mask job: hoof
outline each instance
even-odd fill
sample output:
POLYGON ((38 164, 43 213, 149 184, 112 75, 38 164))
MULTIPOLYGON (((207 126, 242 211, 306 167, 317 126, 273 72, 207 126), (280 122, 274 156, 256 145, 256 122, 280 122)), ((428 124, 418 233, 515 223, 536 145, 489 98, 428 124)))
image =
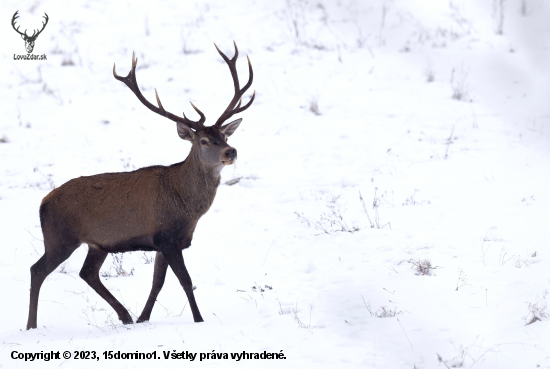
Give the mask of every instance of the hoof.
POLYGON ((124 318, 119 317, 119 320, 121 320, 123 324, 133 324, 133 322, 132 318, 128 315, 129 316, 123 317, 124 318))
POLYGON ((141 317, 140 316, 136 322, 137 323, 142 323, 150 320, 148 319, 150 318, 141 317))

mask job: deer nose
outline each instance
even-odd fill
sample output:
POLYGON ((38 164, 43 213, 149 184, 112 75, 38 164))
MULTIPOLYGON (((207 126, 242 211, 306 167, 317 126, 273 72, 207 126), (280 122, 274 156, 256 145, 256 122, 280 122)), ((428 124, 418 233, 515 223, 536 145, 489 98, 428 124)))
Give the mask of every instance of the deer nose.
POLYGON ((226 150, 225 155, 229 160, 234 160, 236 158, 237 154, 237 150, 234 148, 228 148, 230 149, 226 150))

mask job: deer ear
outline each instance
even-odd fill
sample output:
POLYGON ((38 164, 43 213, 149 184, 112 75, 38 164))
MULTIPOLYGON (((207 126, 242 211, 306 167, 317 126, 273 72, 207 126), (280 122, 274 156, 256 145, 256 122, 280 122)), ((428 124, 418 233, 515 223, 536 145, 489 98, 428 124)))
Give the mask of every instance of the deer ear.
POLYGON ((239 126, 242 120, 242 118, 240 118, 227 124, 222 126, 220 129, 221 133, 227 135, 227 136, 231 136, 236 130, 239 126))
POLYGON ((25 35, 21 34, 21 37, 24 41, 25 39, 25 35))
POLYGON ((192 141, 195 139, 195 134, 191 128, 185 124, 183 123, 179 123, 178 121, 177 125, 177 129, 179 137, 185 140, 192 141))

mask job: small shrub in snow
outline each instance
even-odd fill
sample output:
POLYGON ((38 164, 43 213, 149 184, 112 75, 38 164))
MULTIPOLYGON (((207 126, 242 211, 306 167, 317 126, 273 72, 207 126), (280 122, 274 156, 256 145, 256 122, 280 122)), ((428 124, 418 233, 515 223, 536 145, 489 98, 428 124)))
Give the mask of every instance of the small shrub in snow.
POLYGON ((503 266, 509 261, 514 257, 510 257, 506 258, 507 252, 503 251, 506 249, 503 247, 501 247, 501 252, 499 258, 499 266, 503 266))
MULTIPOLYGON (((199 50, 190 48, 190 41, 196 33, 198 31, 199 31, 203 24, 205 19, 205 15, 209 10, 209 6, 205 4, 201 7, 196 6, 197 14, 188 22, 181 26, 181 34, 180 32, 182 49, 181 50, 183 54, 196 54, 202 52, 199 50)), ((149 36, 148 21, 146 17, 146 36, 149 36)))
POLYGON ((499 235, 493 232, 498 228, 496 226, 492 226, 494 227, 489 228, 483 238, 483 242, 503 242, 506 240, 499 235))
POLYGON ((459 268, 459 275, 457 281, 457 285, 455 290, 458 291, 459 289, 460 288, 467 285, 471 287, 472 286, 468 283, 467 282, 467 276, 464 272, 462 268, 459 268))
MULTIPOLYGON (((490 247, 492 242, 502 242, 507 241, 495 233, 495 231, 497 228, 495 225, 486 231, 486 233, 480 240, 482 256, 482 261, 484 265, 486 265, 485 256, 490 247)), ((501 248, 501 253, 499 257, 499 265, 503 265, 512 258, 506 259, 506 253, 503 254, 504 248, 501 248)))
POLYGON ((67 268, 67 262, 64 262, 58 267, 57 271, 60 273, 67 274, 69 272, 67 268))
POLYGON ((550 318, 550 314, 547 310, 547 303, 546 298, 548 295, 548 290, 545 291, 541 299, 534 303, 526 302, 528 310, 527 315, 523 317, 525 325, 529 325, 538 321, 547 320, 550 318))
POLYGON ((273 289, 273 287, 268 285, 264 285, 264 287, 261 286, 256 283, 255 284, 255 285, 251 287, 251 291, 254 292, 259 292, 263 299, 264 297, 263 293, 267 291, 265 290, 269 291, 273 289))
POLYGON ((268 285, 264 285, 264 287, 262 287, 257 284, 256 285, 251 287, 251 290, 254 292, 258 292, 262 293, 266 291, 267 290, 272 290, 273 288, 273 287, 268 285))
POLYGON ((281 302, 277 299, 278 302, 280 306, 279 315, 284 315, 292 313, 292 308, 290 307, 284 308, 283 310, 281 302))
POLYGON ((446 147, 444 158, 445 160, 449 157, 448 153, 450 146, 456 139, 456 137, 453 138, 454 130, 454 125, 453 125, 450 136, 447 139, 445 143, 446 147))
POLYGON ((329 212, 321 214, 319 221, 312 221, 305 217, 303 213, 294 212, 302 223, 306 223, 308 226, 313 227, 317 230, 321 231, 326 234, 331 234, 337 232, 347 232, 352 233, 360 230, 360 228, 356 226, 348 226, 341 213, 340 209, 331 204, 332 205, 327 205, 329 212))
POLYGON ((141 255, 140 259, 144 264, 148 264, 153 263, 155 259, 154 256, 150 256, 146 253, 148 252, 143 252, 142 257, 141 255))
POLYGON ((52 174, 48 174, 46 175, 42 173, 38 167, 33 168, 33 172, 37 172, 43 177, 44 177, 48 184, 51 190, 55 189, 56 187, 52 179, 53 175, 52 174))
POLYGON ((416 271, 415 274, 418 275, 426 275, 430 276, 431 275, 431 271, 436 269, 440 267, 436 266, 432 266, 431 261, 427 258, 418 258, 416 259, 410 259, 408 263, 412 264, 411 267, 412 268, 416 271))
POLYGON ((507 253, 507 252, 503 251, 506 249, 502 246, 501 251, 499 258, 499 266, 503 266, 507 263, 512 260, 513 262, 513 266, 517 268, 528 267, 530 267, 529 262, 525 260, 520 257, 521 256, 513 255, 509 257, 506 257, 507 253))
POLYGON ((430 204, 430 201, 426 200, 423 200, 419 201, 414 198, 415 196, 419 191, 418 189, 415 189, 411 195, 407 198, 406 198, 404 204, 403 202, 402 206, 408 206, 410 205, 415 206, 426 205, 430 204))
POLYGON ((297 311, 297 303, 295 307, 288 307, 284 309, 282 307, 282 303, 278 300, 280 306, 279 315, 293 314, 294 315, 294 319, 297 323, 300 328, 311 329, 317 327, 311 325, 311 315, 313 307, 311 306, 310 305, 309 323, 307 324, 303 323, 298 316, 297 311))
POLYGON ((381 306, 380 309, 373 313, 375 317, 381 318, 394 317, 398 314, 402 314, 404 312, 400 311, 397 311, 397 308, 392 309, 385 306, 381 306))
POLYGON ((429 83, 433 82, 435 78, 434 75, 433 70, 430 68, 429 68, 425 71, 424 75, 425 73, 426 82, 429 83))
POLYGON ((386 193, 379 196, 377 194, 377 188, 375 188, 375 192, 373 200, 374 222, 370 217, 368 212, 364 201, 360 192, 359 193, 360 200, 362 204, 365 213, 370 224, 370 228, 383 229, 387 224, 391 230, 391 223, 389 222, 381 226, 379 218, 378 209, 383 200, 384 201, 392 206, 384 197, 386 193))
MULTIPOLYGON (((262 293, 268 290, 268 291, 273 290, 273 287, 268 285, 264 285, 264 287, 262 287, 256 283, 255 284, 255 285, 251 287, 251 291, 254 292, 258 292, 262 293)), ((236 292, 248 292, 245 290, 237 289, 236 292)))
POLYGON ((496 34, 501 35, 503 34, 504 12, 504 4, 505 0, 493 0, 493 14, 494 30, 496 34))
POLYGON ((461 68, 457 70, 454 68, 452 69, 450 82, 452 90, 452 98, 459 101, 470 101, 469 94, 469 86, 467 81, 468 75, 468 70, 464 70, 461 66, 461 68))
POLYGON ((367 304, 362 296, 363 301, 370 315, 374 317, 381 318, 394 317, 399 314, 403 314, 403 311, 397 311, 397 308, 392 309, 385 306, 381 306, 378 310, 373 312, 370 305, 370 300, 368 304, 367 304))
POLYGON ((522 204, 521 205, 529 206, 533 204, 535 200, 533 195, 530 196, 525 198, 524 198, 517 203, 516 205, 522 204))
POLYGON ((122 252, 120 255, 116 254, 111 254, 112 258, 112 266, 106 271, 101 272, 101 276, 105 278, 109 278, 127 276, 132 276, 134 271, 133 267, 129 272, 124 269, 122 264, 123 264, 123 256, 122 252))
POLYGON ((321 115, 321 113, 319 109, 318 98, 316 97, 312 97, 309 101, 309 106, 308 110, 314 114, 314 115, 319 116, 321 115))
POLYGON ((9 140, 7 136, 6 135, 2 135, 4 136, 0 137, 0 143, 9 143, 9 140))
POLYGON ((307 25, 306 16, 306 10, 307 2, 303 0, 286 0, 286 7, 283 11, 283 15, 289 29, 289 30, 294 38, 294 40, 297 44, 302 45, 307 44, 305 30, 305 26, 307 25))
POLYGON ((311 325, 311 320, 312 306, 310 306, 309 323, 307 324, 303 323, 300 319, 297 314, 297 310, 295 309, 294 308, 293 315, 294 313, 294 318, 300 328, 310 329, 315 328, 317 327, 311 325))
POLYGON ((530 267, 527 261, 522 259, 519 256, 514 258, 514 264, 513 264, 515 268, 530 267))
POLYGON ((477 340, 477 336, 475 341, 471 344, 466 346, 461 345, 457 348, 452 340, 451 343, 457 351, 457 355, 452 359, 448 360, 444 360, 440 355, 436 353, 438 358, 439 363, 443 363, 447 368, 452 368, 463 367, 465 359, 470 356, 469 352, 474 345, 477 340))

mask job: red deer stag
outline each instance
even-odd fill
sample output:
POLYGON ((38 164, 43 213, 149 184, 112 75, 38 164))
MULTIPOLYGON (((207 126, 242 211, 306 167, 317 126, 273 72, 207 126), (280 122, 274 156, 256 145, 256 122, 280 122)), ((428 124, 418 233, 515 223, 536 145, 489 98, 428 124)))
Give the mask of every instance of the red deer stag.
POLYGON ((203 321, 194 296, 192 281, 184 263, 182 250, 189 247, 198 221, 208 210, 213 202, 220 180, 220 173, 224 166, 233 164, 238 152, 226 142, 239 126, 241 119, 222 125, 230 117, 247 109, 253 103, 255 92, 247 105, 241 106, 241 97, 253 82, 252 67, 248 58, 249 80, 241 89, 236 68, 238 50, 235 42, 235 55, 231 60, 214 45, 229 67, 234 85, 234 98, 213 126, 204 126, 205 116, 198 108, 191 104, 200 116, 198 122, 174 115, 164 109, 155 90, 158 107, 150 103, 140 92, 136 79, 136 68, 137 60, 133 54, 131 72, 125 77, 118 76, 113 66, 113 74, 116 79, 125 83, 143 104, 154 112, 176 122, 179 137, 192 143, 192 147, 188 156, 184 161, 170 166, 153 166, 139 169, 132 172, 108 173, 73 179, 50 192, 43 200, 40 207, 40 219, 44 238, 45 254, 30 268, 31 274, 30 302, 27 329, 37 328, 37 309, 40 288, 45 278, 73 253, 83 243, 87 243, 89 247, 80 275, 94 290, 110 304, 124 325, 134 322, 124 306, 108 291, 99 278, 99 271, 108 254, 131 251, 156 251, 152 288, 149 297, 137 322, 148 321, 157 297, 164 283, 168 264, 172 269, 186 293, 195 323, 203 321))

